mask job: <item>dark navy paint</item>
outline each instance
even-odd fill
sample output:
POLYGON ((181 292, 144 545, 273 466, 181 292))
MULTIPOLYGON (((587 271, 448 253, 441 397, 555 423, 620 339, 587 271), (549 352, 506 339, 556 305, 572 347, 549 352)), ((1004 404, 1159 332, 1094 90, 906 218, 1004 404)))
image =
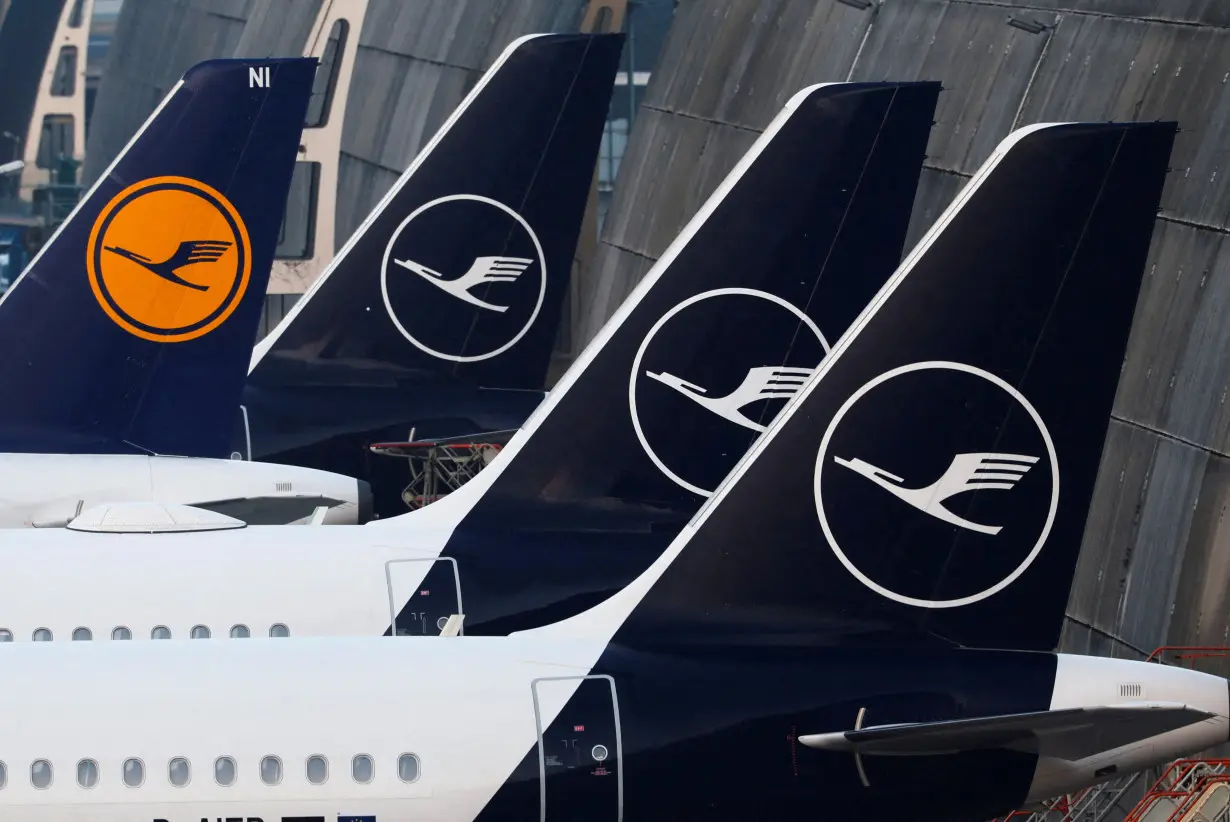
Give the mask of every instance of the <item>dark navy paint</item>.
MULTIPOLYGON (((1032 132, 1014 147, 825 372, 817 386, 703 524, 697 537, 704 550, 688 551, 675 562, 624 629, 687 635, 698 627, 675 615, 694 613, 701 602, 722 603, 722 613, 735 624, 771 632, 786 629, 832 643, 934 644, 1050 650, 1056 647, 1176 126, 1165 124, 1073 124, 1032 132), (1053 438, 1061 479, 1056 516, 1044 547, 1024 572, 999 593, 965 607, 925 608, 897 603, 863 585, 840 563, 821 530, 814 490, 816 455, 838 407, 869 381, 900 365, 930 360, 953 361, 984 369, 1012 385, 1033 404, 1053 438), (779 546, 780 559, 767 565, 756 559, 765 542, 779 546), (695 582, 703 565, 705 584, 695 582)), ((904 594, 944 600, 976 594, 1023 562, 1039 536, 1052 491, 1044 457, 1012 490, 970 491, 947 500, 948 508, 972 521, 1005 525, 994 539, 941 523, 885 492, 872 496, 865 478, 831 463, 832 447, 822 466, 822 496, 839 530, 838 542, 859 569, 904 594)), ((835 433, 846 458, 866 454, 913 487, 938 479, 948 456, 965 451, 1037 453, 1038 431, 1023 409, 1000 392, 958 380, 919 376, 900 385, 911 393, 897 396, 892 380, 853 407, 835 433)))
MULTIPOLYGON (((1048 709, 1056 663, 1050 654, 964 651, 882 653, 878 651, 744 645, 645 652, 612 645, 604 656, 604 673, 614 679, 622 744, 619 760, 624 782, 623 820, 766 820, 789 818, 852 820, 897 819, 907 807, 910 819, 944 822, 983 822, 1016 806, 1027 793, 1037 762, 1032 754, 994 750, 926 757, 863 757, 869 788, 861 784, 852 754, 815 751, 796 742, 798 735, 852 728, 861 707, 866 723, 881 724, 1003 714, 1048 709)), ((545 791, 549 808, 573 811, 557 818, 614 819, 616 808, 595 787, 593 744, 616 750, 603 723, 607 712, 587 681, 540 738, 547 756, 586 727, 580 761, 571 767, 547 768, 545 791)), ((479 822, 530 818, 542 791, 538 747, 533 748, 478 818, 479 822)))
MULTIPOLYGON (((865 726, 1047 711, 1054 688, 1058 634, 1175 130, 1174 123, 1062 125, 1022 138, 928 250, 840 346, 812 390, 734 481, 615 634, 589 675, 612 677, 618 694, 625 819, 766 820, 793 818, 981 822, 1020 806, 1035 774, 1036 757, 1003 749, 921 756, 861 758, 871 787, 863 787, 852 754, 812 750, 796 743, 799 735, 853 729, 862 708, 865 726), (869 380, 902 363, 929 359, 963 361, 997 374, 1031 400, 1053 436, 1063 477, 1058 512, 1045 549, 1015 583, 979 603, 947 610, 900 605, 873 593, 838 563, 820 531, 812 489, 816 450, 838 408, 869 380), (957 645, 1004 645, 1022 650, 969 649, 957 645)), ((1020 413, 977 386, 943 384, 883 400, 851 423, 843 447, 876 448, 875 459, 896 458, 892 472, 914 479, 935 471, 943 448, 1030 449, 1038 445, 1020 413), (948 391, 966 392, 969 409, 956 408, 948 391)), ((959 594, 1002 571, 1002 556, 967 549, 960 534, 926 531, 904 511, 868 501, 863 536, 845 547, 849 556, 887 581, 935 596, 959 594), (938 552, 947 562, 920 561, 938 552)), ((592 799, 588 762, 540 777, 536 745, 479 816, 484 821, 527 818, 547 793, 554 807, 581 809, 592 799)), ((1038 514, 1038 495, 1050 495, 1048 481, 1010 490, 979 491, 948 506, 974 522, 1010 513, 982 495, 1020 494, 1023 513, 1006 519, 1004 534, 1038 514)), ((590 695, 578 692, 538 743, 550 745, 588 712, 602 718, 590 695)))
MULTIPOLYGON (((693 296, 722 288, 754 289, 778 297, 810 319, 827 339, 835 342, 887 279, 899 261, 939 89, 938 83, 860 83, 825 86, 809 93, 583 371, 455 531, 443 553, 459 561, 467 634, 502 634, 543 624, 577 613, 627 584, 656 558, 695 512, 704 498, 672 481, 652 462, 634 433, 628 396, 634 361, 645 339, 664 316, 693 296)), ((702 488, 715 488, 749 446, 755 432, 710 413, 662 383, 644 379, 644 370, 667 371, 720 396, 737 386, 751 366, 818 364, 823 350, 813 332, 789 310, 757 297, 721 296, 691 304, 662 326, 647 346, 636 376, 638 418, 663 460, 702 488)), ((783 402, 771 399, 744 412, 765 423, 783 402)))
POLYGON ((250 374, 243 401, 248 411, 254 459, 325 469, 367 479, 377 491, 376 511, 385 516, 406 512, 398 494, 409 476, 404 461, 368 453, 370 443, 406 440, 414 428, 418 439, 518 428, 541 398, 622 47, 622 35, 554 35, 529 39, 513 51, 427 157, 319 285, 250 374), (516 282, 489 283, 469 293, 507 311, 497 312, 457 299, 392 261, 412 261, 455 280, 481 255, 534 259, 516 282), (390 320, 382 291, 385 254, 392 238, 387 275, 390 303, 404 328, 429 349, 465 357, 484 356, 505 345, 534 317, 523 337, 500 354, 460 363, 429 354, 406 338, 390 320), (453 200, 428 209, 400 228, 421 206, 460 194, 495 199, 525 219, 541 243, 544 260, 517 221, 496 207, 468 200, 453 200))
POLYGON ((190 69, 178 90, 0 302, 0 384, 4 384, 6 400, 0 407, 0 450, 14 452, 97 453, 153 453, 203 457, 228 456, 233 419, 254 340, 316 66, 315 59, 209 60, 190 69), (87 244, 98 214, 119 192, 140 180, 162 176, 184 176, 223 192, 246 224, 253 253, 250 280, 241 302, 221 325, 198 339, 171 343, 153 342, 130 334, 105 315, 90 288, 86 268, 87 244), (249 68, 270 67, 270 88, 249 88, 249 68))

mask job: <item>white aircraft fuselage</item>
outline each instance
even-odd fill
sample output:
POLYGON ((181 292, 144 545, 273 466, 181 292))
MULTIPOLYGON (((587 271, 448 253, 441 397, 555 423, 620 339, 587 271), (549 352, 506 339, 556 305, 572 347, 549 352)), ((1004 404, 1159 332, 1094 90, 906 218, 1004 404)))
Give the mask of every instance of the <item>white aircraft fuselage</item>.
POLYGON ((0 657, 0 726, 0 759, 5 768, 0 819, 27 822, 236 819, 339 818, 354 816, 439 822, 547 818, 668 820, 720 807, 720 819, 764 810, 802 812, 822 799, 838 818, 876 818, 881 808, 916 798, 907 774, 933 769, 941 782, 926 789, 951 798, 938 811, 945 820, 975 820, 987 801, 1008 807, 1227 741, 1226 680, 1184 669, 1129 661, 1033 653, 978 651, 896 653, 793 647, 713 654, 697 647, 625 648, 612 635, 637 599, 632 594, 598 608, 604 615, 506 637, 271 640, 8 646, 0 657), (1138 682, 1150 698, 1205 711, 1209 718, 1073 762, 996 749, 921 757, 862 757, 870 787, 860 786, 851 756, 795 745, 797 735, 852 727, 851 704, 872 704, 869 714, 888 718, 922 694, 966 699, 996 712, 1132 704, 1136 696, 1116 696, 1116 682, 1138 682), (234 783, 219 785, 214 764, 225 756, 234 762, 234 783), (357 755, 370 758, 371 781, 357 781, 351 768, 357 755), (143 779, 124 784, 136 761, 143 779), (879 693, 868 692, 867 681, 881 681, 879 693))
MULTIPOLYGON (((43 628, 56 640, 68 640, 78 628, 88 629, 95 640, 108 640, 116 629, 127 627, 133 640, 149 639, 155 627, 167 628, 173 638, 188 637, 193 628, 203 627, 222 638, 235 626, 246 626, 254 636, 265 635, 271 625, 285 625, 293 636, 380 636, 390 623, 390 579, 398 611, 415 591, 436 557, 431 531, 388 532, 370 528, 329 529, 276 526, 251 526, 241 529, 173 534, 97 534, 60 529, 15 531, 0 541, 0 562, 10 564, 0 579, 0 631, 8 631, 17 642, 30 640, 43 628)), ((441 590, 433 602, 450 593, 441 590)))

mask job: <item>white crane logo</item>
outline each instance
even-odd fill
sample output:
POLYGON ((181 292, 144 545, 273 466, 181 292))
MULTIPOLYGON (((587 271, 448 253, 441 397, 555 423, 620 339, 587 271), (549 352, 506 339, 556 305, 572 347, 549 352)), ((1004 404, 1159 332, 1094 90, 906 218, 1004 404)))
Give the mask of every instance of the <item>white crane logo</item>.
POLYGON ((427 202, 410 213, 390 236, 381 262, 380 283, 384 306, 393 325, 410 343, 430 356, 453 362, 476 362, 496 357, 516 345, 534 325, 545 299, 548 273, 544 249, 529 223, 511 208, 489 197, 458 193, 427 202), (440 253, 439 246, 468 236, 499 237, 501 246, 512 242, 512 248, 477 248, 473 261, 464 273, 434 270, 422 261, 440 253), (416 282, 425 281, 449 296, 449 301, 435 300, 416 282), (478 335, 454 333, 460 322, 470 329, 480 323, 486 333, 478 335), (430 210, 439 210, 415 229, 413 221, 430 210), (484 255, 481 251, 509 250, 510 254, 484 255), (472 306, 482 311, 474 312, 464 306, 472 306))
MULTIPOLYGON (((1041 554, 1054 524, 1059 502, 1060 474, 1054 440, 1038 411, 1016 387, 989 371, 960 362, 936 360, 910 363, 887 370, 854 391, 834 413, 818 446, 813 477, 813 491, 818 521, 830 549, 850 574, 880 596, 911 607, 938 609, 962 607, 987 599, 1014 583, 1041 554), (974 568, 969 575, 955 572, 947 579, 956 586, 971 581, 966 589, 952 588, 949 599, 926 598, 926 586, 909 594, 880 582, 910 579, 883 566, 878 545, 865 543, 874 534, 897 534, 895 523, 909 512, 853 503, 847 496, 838 504, 836 494, 852 490, 849 482, 864 486, 866 479, 931 518, 984 536, 963 542, 963 550, 947 555, 949 562, 985 563, 994 577, 974 568), (856 456, 863 448, 870 448, 886 425, 899 432, 913 432, 918 424, 910 396, 925 404, 935 390, 946 392, 934 398, 932 413, 944 409, 944 415, 928 422, 939 443, 952 437, 956 447, 947 468, 936 481, 921 486, 935 475, 906 479, 856 456), (994 451, 965 450, 959 432, 985 430, 987 420, 970 416, 995 412, 997 423, 1003 419, 1002 411, 988 412, 982 409, 1003 407, 994 392, 1007 394, 1013 404, 1011 428, 998 429, 1009 447, 994 451), (977 491, 993 491, 1015 510, 1011 524, 976 522, 955 513, 959 495, 977 491), (900 377, 909 380, 895 390, 877 391, 879 387, 900 377), (1014 490, 1028 477, 1029 493, 1014 490), (967 401, 969 397, 985 397, 991 404, 967 401), (861 415, 858 410, 865 401, 872 410, 861 415), (932 384, 925 375, 936 373, 937 380, 932 384), (844 419, 858 420, 843 429, 844 419), (880 520, 888 531, 879 530, 880 520)), ((910 542, 909 551, 954 550, 948 537, 910 542)), ((895 588, 909 583, 893 581, 895 588)), ((924 428, 916 436, 929 436, 924 428)), ((889 459, 878 460, 894 468, 889 459)))
MULTIPOLYGON (((790 400, 802 390, 830 348, 819 328, 806 312, 775 293, 740 287, 726 287, 695 294, 666 311, 650 329, 642 341, 630 369, 628 386, 629 408, 634 431, 646 455, 663 474, 679 486, 705 498, 711 496, 717 481, 692 477, 710 488, 681 476, 680 446, 658 427, 645 430, 640 415, 645 403, 652 403, 661 423, 661 415, 678 409, 679 404, 661 405, 670 393, 657 386, 646 388, 653 383, 664 385, 720 418, 758 434, 764 432, 774 416, 768 413, 760 422, 744 414, 744 408, 760 400, 790 400), (750 367, 747 360, 729 366, 732 378, 748 368, 739 386, 723 396, 710 396, 713 386, 699 385, 662 368, 645 367, 645 356, 657 334, 678 317, 678 324, 667 338, 687 337, 697 314, 680 315, 705 302, 700 315, 714 319, 712 312, 718 311, 722 332, 753 343, 764 322, 799 331, 796 342, 764 356, 770 361, 788 356, 810 359, 814 352, 816 366, 806 367, 757 365, 750 367), (676 461, 674 469, 667 461, 676 461)), ((743 452, 732 448, 727 455, 732 468, 743 452)), ((650 365, 667 349, 659 346, 650 357, 650 365)), ((737 438, 746 437, 733 430, 737 438)))
POLYGON ((757 432, 765 432, 766 426, 758 423, 743 414, 741 409, 756 401, 770 399, 789 399, 799 391, 814 372, 813 368, 764 366, 751 368, 740 385, 733 392, 721 397, 707 397, 707 389, 666 372, 656 373, 646 370, 645 375, 672 388, 718 416, 757 432))
POLYGON ((394 260, 395 264, 419 275, 452 296, 481 308, 501 313, 506 312, 509 307, 492 304, 472 294, 471 290, 483 285, 498 283, 514 283, 534 261, 528 258, 484 256, 476 258, 468 270, 458 278, 450 280, 444 278, 443 274, 411 260, 394 260))
POLYGON ((904 487, 904 479, 859 459, 847 460, 834 455, 834 462, 850 469, 874 482, 908 504, 929 515, 948 523, 970 530, 990 535, 997 535, 1003 527, 976 523, 955 514, 943 505, 946 500, 964 492, 982 490, 1012 490, 1039 458, 1024 455, 992 453, 962 453, 955 456, 945 473, 934 483, 920 488, 904 487))

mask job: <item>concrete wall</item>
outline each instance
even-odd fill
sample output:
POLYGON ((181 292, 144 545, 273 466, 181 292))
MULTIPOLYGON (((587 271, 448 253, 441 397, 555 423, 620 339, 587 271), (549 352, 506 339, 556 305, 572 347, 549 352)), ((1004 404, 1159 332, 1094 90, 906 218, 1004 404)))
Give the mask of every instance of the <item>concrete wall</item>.
MULTIPOLYGON (((88 186, 101 174, 187 69, 202 60, 232 56, 255 0, 126 0, 121 8, 99 88, 87 141, 82 180, 88 186)), ((307 0, 306 5, 320 0, 307 0)))
POLYGON ((585 0, 442 0, 408 3, 398 0, 371 0, 361 34, 342 136, 336 232, 340 247, 449 115, 482 74, 512 40, 524 34, 545 31, 578 31, 585 0))
POLYGON ((1230 168, 1230 100, 1230 4, 1214 0, 894 0, 864 11, 829 0, 682 0, 625 155, 595 265, 601 276, 586 284, 584 334, 593 335, 793 92, 810 83, 839 80, 940 79, 945 85, 911 226, 910 243, 921 235, 1003 137, 1014 127, 1040 121, 1175 118, 1181 125, 1126 361, 1069 608, 1064 649, 1133 656, 1162 644, 1230 644, 1230 526, 1221 519, 1230 497, 1230 311, 1230 168), (1009 15, 1051 27, 1037 35, 1005 24, 1009 15))
MULTIPOLYGON (((586 0, 370 0, 359 44, 343 134, 337 214, 337 242, 341 245, 510 40, 533 31, 577 31, 586 0)), ((98 109, 87 144, 86 179, 90 183, 109 163, 187 68, 206 58, 301 54, 322 0, 126 0, 121 11, 97 103, 98 109)))

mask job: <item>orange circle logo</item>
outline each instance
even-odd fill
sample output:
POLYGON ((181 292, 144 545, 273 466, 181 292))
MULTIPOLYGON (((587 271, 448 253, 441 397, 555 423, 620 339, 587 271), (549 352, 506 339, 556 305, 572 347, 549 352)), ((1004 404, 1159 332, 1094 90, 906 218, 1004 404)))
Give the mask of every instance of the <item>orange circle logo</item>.
POLYGON ((239 304, 249 283, 251 252, 248 232, 235 207, 218 191, 190 178, 167 176, 147 179, 126 188, 109 202, 94 223, 87 250, 87 267, 91 289, 106 314, 123 329, 139 337, 156 342, 181 342, 201 337, 221 325, 239 304))

